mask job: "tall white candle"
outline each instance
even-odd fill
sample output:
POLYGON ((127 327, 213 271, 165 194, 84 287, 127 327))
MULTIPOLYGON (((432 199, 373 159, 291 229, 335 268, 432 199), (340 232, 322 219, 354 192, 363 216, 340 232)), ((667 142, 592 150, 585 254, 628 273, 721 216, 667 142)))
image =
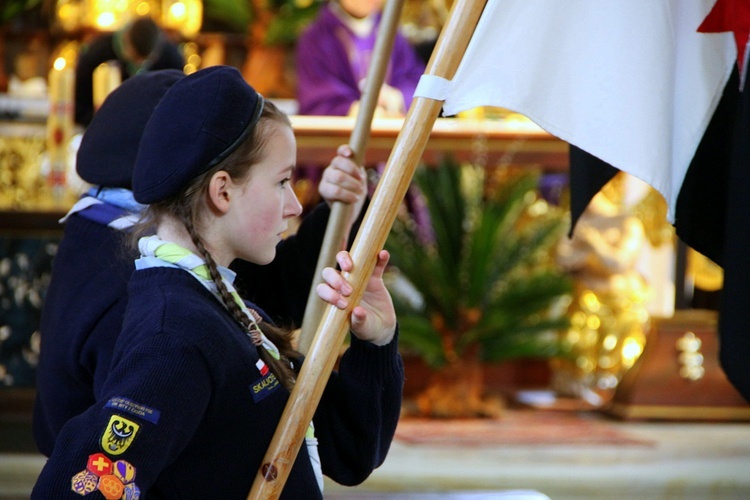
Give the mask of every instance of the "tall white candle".
POLYGON ((55 61, 49 75, 49 94, 50 110, 47 123, 47 149, 50 165, 48 181, 51 186, 56 201, 62 200, 66 183, 66 173, 68 166, 68 159, 67 148, 73 132, 74 100, 74 69, 60 56, 55 61))

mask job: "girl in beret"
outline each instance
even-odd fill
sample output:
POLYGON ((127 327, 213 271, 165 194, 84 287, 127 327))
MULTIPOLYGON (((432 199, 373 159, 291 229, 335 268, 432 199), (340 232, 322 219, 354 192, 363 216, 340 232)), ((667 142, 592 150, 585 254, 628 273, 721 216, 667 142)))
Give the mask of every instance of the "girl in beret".
MULTIPOLYGON (((128 305, 109 374, 96 403, 63 427, 53 452, 38 480, 31 498, 64 498, 90 494, 97 498, 245 498, 277 426, 303 359, 292 349, 287 332, 275 326, 264 310, 237 294, 229 265, 238 258, 260 265, 271 262, 290 220, 302 211, 289 182, 295 163, 295 140, 287 117, 251 89, 234 68, 214 67, 193 73, 173 85, 158 105, 144 131, 133 178, 134 199, 149 206, 144 229, 154 228, 156 234, 139 239, 140 257, 128 286, 128 305)), ((351 312, 351 343, 331 376, 281 498, 322 499, 322 474, 348 486, 360 483, 385 459, 399 417, 404 369, 398 353, 396 316, 381 277, 389 255, 382 250, 361 302, 351 312)), ((329 303, 345 309, 351 288, 339 271, 327 268, 317 294, 329 303)), ((341 251, 337 260, 344 272, 353 266, 349 254, 341 251)))
MULTIPOLYGON (((135 247, 122 251, 130 229, 144 207, 132 197, 132 176, 142 132, 152 112, 164 94, 185 73, 177 70, 162 70, 142 73, 127 80, 109 95, 86 130, 77 154, 76 171, 92 187, 66 215, 64 234, 55 256, 50 284, 46 292, 40 327, 42 346, 37 375, 33 430, 38 450, 50 457, 59 431, 66 422, 92 405, 107 376, 115 343, 120 332, 127 301, 126 287, 139 251, 135 247)), ((293 327, 301 324, 317 258, 328 220, 330 201, 352 203, 354 213, 360 212, 366 197, 366 181, 363 169, 350 160, 351 150, 343 145, 324 173, 317 189, 324 200, 304 217, 296 233, 278 244, 274 261, 266 266, 237 259, 231 266, 237 273, 237 286, 275 321, 293 327)))

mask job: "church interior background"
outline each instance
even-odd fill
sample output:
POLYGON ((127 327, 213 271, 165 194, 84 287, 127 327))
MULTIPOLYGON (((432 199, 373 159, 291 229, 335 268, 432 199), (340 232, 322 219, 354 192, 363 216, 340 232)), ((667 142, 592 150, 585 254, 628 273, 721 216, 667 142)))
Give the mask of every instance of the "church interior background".
MULTIPOLYGON (((421 316, 434 341, 426 347, 405 331, 402 346, 407 378, 403 416, 387 462, 357 489, 326 485, 329 498, 494 498, 513 491, 535 491, 553 498, 750 498, 750 408, 725 379, 717 362, 716 311, 722 285, 721 268, 679 241, 667 220, 663 197, 636 178, 620 174, 591 202, 572 237, 568 237, 568 145, 543 131, 524 116, 500 108, 480 108, 449 118, 438 118, 402 219, 397 222, 388 243, 394 255, 414 255, 420 240, 407 228, 424 224, 419 211, 450 196, 462 196, 469 208, 459 225, 471 228, 450 238, 481 237, 477 214, 514 203, 517 208, 490 260, 508 267, 492 286, 499 294, 524 288, 528 296, 547 299, 535 308, 505 308, 505 321, 483 342, 463 342, 489 310, 452 304, 455 310, 430 309, 429 293, 440 284, 394 264, 387 277, 404 315, 421 316), (439 186, 419 180, 447 168, 453 181, 439 186)), ((72 121, 72 72, 82 44, 98 33, 114 31, 136 15, 151 15, 183 53, 186 73, 217 64, 235 65, 252 85, 290 114, 298 141, 298 162, 318 171, 352 132, 352 118, 298 116, 293 58, 296 38, 322 5, 316 0, 15 0, 0 9, 0 335, 0 499, 26 498, 43 461, 32 443, 30 424, 39 342, 39 318, 57 243, 63 231, 58 221, 87 186, 75 173, 75 152, 83 129, 72 121)), ((426 63, 448 12, 450 0, 408 0, 399 27, 426 63)), ((386 160, 403 121, 398 117, 375 117, 366 161, 376 181, 377 166, 386 160)), ((296 178, 295 189, 307 208, 316 202, 314 174, 296 178)), ((95 103, 120 83, 105 66, 94 80, 95 103)), ((418 257, 428 260, 433 248, 418 257)))

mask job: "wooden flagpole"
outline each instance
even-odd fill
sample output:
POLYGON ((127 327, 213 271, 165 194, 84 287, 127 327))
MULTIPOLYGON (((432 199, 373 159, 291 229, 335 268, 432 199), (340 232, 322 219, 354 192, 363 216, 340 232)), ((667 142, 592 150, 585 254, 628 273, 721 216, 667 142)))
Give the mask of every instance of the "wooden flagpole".
MULTIPOLYGON (((442 101, 418 96, 413 101, 361 226, 350 252, 354 263, 354 269, 346 276, 354 290, 348 307, 345 311, 328 304, 295 386, 280 419, 279 425, 257 472, 248 500, 277 499, 281 493, 303 441, 306 430, 313 416, 332 371, 341 345, 348 331, 351 308, 361 299, 366 284, 375 266, 377 254, 383 247, 427 142, 432 128, 442 106, 442 101)), ((456 0, 452 6, 448 20, 441 33, 425 73, 452 80, 467 47, 487 0, 456 0)))
MULTIPOLYGON (((387 0, 383 11, 372 56, 356 120, 349 143, 354 155, 353 160, 357 165, 362 165, 371 127, 371 123, 377 106, 380 90, 385 78, 403 5, 405 0, 387 0)), ((321 320, 326 303, 317 296, 316 287, 321 281, 322 270, 326 267, 334 267, 336 253, 343 248, 343 243, 347 237, 346 230, 348 221, 352 215, 352 205, 342 202, 333 202, 324 237, 309 293, 297 348, 299 352, 306 354, 311 344, 316 330, 321 320)))

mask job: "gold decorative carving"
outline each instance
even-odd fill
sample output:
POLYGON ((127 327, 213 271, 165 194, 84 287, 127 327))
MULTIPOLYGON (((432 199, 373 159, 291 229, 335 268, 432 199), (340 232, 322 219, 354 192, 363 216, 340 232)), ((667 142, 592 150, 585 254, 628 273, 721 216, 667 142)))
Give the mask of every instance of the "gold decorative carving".
POLYGON ((41 156, 45 148, 45 139, 44 134, 36 137, 14 137, 0 136, 0 184, 2 188, 0 192, 0 207, 13 209, 22 208, 29 208, 33 206, 38 198, 40 193, 45 187, 45 182, 40 173, 40 166, 41 156))

